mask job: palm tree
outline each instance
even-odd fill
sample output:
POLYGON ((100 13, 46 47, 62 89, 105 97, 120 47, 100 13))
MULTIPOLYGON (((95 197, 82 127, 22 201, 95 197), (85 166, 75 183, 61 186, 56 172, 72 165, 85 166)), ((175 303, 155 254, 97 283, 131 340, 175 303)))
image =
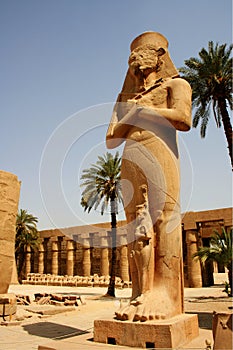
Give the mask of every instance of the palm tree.
POLYGON ((233 234, 233 230, 230 230, 228 233, 223 227, 221 235, 216 229, 211 237, 210 242, 210 247, 200 247, 197 252, 193 256, 193 258, 198 257, 203 265, 207 261, 214 261, 220 264, 228 269, 228 277, 230 289, 229 295, 233 296, 232 295, 233 292, 232 287, 232 280, 233 276, 232 269, 232 254, 233 234))
POLYGON ((38 218, 30 214, 25 210, 20 209, 19 213, 17 214, 16 221, 16 230, 15 251, 15 255, 17 266, 19 282, 20 282, 24 279, 25 269, 25 260, 27 248, 30 247, 33 251, 37 248, 40 242, 39 235, 37 230, 37 226, 38 218))
POLYGON ((228 49, 226 44, 221 45, 215 44, 211 40, 208 45, 208 51, 203 47, 199 53, 199 58, 192 57, 184 62, 186 66, 179 69, 184 75, 183 77, 190 83, 193 93, 193 105, 196 109, 193 121, 193 127, 196 127, 201 119, 200 135, 203 139, 206 134, 206 130, 210 117, 210 106, 212 106, 214 116, 217 127, 221 127, 221 124, 223 124, 225 134, 228 146, 232 167, 233 167, 232 144, 232 127, 230 117, 228 112, 228 108, 232 109, 232 57, 230 57, 233 45, 229 45, 228 49))
POLYGON ((118 152, 114 156, 108 152, 103 156, 99 156, 96 164, 92 164, 89 169, 84 169, 81 178, 84 182, 80 185, 86 187, 82 193, 81 204, 84 208, 84 210, 90 212, 93 207, 95 211, 101 204, 101 214, 103 215, 110 202, 111 216, 111 225, 112 247, 112 258, 110 274, 110 279, 107 294, 105 295, 115 297, 115 287, 116 265, 116 238, 117 222, 118 202, 122 202, 122 199, 120 185, 120 179, 121 159, 118 152))

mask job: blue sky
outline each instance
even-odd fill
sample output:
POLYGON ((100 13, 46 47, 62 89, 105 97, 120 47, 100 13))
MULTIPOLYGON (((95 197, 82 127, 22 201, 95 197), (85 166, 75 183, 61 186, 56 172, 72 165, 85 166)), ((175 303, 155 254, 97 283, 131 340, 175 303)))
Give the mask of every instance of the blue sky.
MULTIPOLYGON (((96 156, 106 151, 104 143, 106 128, 111 116, 112 105, 121 89, 127 68, 130 42, 140 33, 150 30, 157 31, 166 36, 169 42, 169 52, 176 67, 184 66, 184 60, 197 55, 202 47, 207 48, 208 41, 231 44, 232 40, 232 0, 161 1, 155 0, 122 0, 118 1, 106 0, 20 0, 0 0, 0 29, 2 34, 0 40, 1 59, 0 72, 0 113, 1 121, 0 136, 1 148, 0 169, 14 173, 22 181, 19 207, 27 210, 39 218, 39 228, 64 227, 99 221, 108 221, 108 216, 101 217, 99 213, 85 214, 79 204, 80 199, 79 180, 82 169, 89 166, 90 162, 95 162, 96 156)), ((182 211, 203 210, 232 206, 232 173, 223 129, 216 129, 213 120, 208 127, 206 140, 199 137, 199 129, 194 129, 187 133, 180 134, 182 183, 181 193, 182 211)))

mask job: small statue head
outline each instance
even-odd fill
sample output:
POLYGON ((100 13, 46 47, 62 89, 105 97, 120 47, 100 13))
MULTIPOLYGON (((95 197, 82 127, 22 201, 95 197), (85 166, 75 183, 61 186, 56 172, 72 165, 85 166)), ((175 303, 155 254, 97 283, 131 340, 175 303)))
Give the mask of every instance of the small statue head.
POLYGON ((136 216, 138 224, 144 220, 146 218, 147 214, 147 207, 146 203, 145 203, 141 205, 137 205, 136 208, 136 216))

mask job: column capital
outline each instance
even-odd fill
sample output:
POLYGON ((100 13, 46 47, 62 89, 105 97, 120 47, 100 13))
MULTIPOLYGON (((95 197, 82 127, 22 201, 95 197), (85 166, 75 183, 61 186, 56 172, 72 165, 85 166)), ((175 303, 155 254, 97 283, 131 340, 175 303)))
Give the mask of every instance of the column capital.
POLYGON ((51 237, 50 240, 52 242, 58 242, 58 237, 56 235, 55 237, 51 237))
POLYGON ((100 244, 101 248, 109 248, 110 246, 110 239, 109 235, 107 231, 101 231, 100 233, 99 231, 100 239, 100 244))
POLYGON ((74 250, 74 241, 72 240, 67 240, 66 243, 66 250, 74 250))
POLYGON ((38 249, 39 252, 43 253, 44 251, 44 247, 43 243, 40 243, 38 249))
POLYGON ((128 244, 127 237, 127 230, 123 228, 124 229, 120 228, 119 228, 117 232, 117 245, 119 246, 123 246, 128 244))
POLYGON ((198 233, 197 229, 188 229, 190 230, 186 230, 186 243, 188 244, 197 243, 198 239, 198 233))
POLYGON ((51 249, 54 253, 54 251, 58 251, 58 241, 54 240, 56 241, 52 241, 52 244, 51 249))
POLYGON ((25 250, 27 253, 31 253, 31 249, 32 250, 30 245, 28 243, 25 248, 25 250))
POLYGON ((89 233, 84 233, 80 235, 80 242, 83 246, 84 250, 86 247, 87 249, 90 248, 90 238, 89 233))

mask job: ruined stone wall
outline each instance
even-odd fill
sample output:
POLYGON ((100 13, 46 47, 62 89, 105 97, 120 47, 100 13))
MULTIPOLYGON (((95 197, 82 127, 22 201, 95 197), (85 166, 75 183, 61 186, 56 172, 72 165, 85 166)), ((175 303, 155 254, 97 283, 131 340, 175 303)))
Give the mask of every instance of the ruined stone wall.
POLYGON ((12 279, 13 270, 15 266, 15 244, 16 222, 16 218, 18 210, 18 206, 20 191, 20 183, 18 180, 17 176, 11 173, 3 171, 0 171, 0 293, 7 293, 10 284, 12 279))

